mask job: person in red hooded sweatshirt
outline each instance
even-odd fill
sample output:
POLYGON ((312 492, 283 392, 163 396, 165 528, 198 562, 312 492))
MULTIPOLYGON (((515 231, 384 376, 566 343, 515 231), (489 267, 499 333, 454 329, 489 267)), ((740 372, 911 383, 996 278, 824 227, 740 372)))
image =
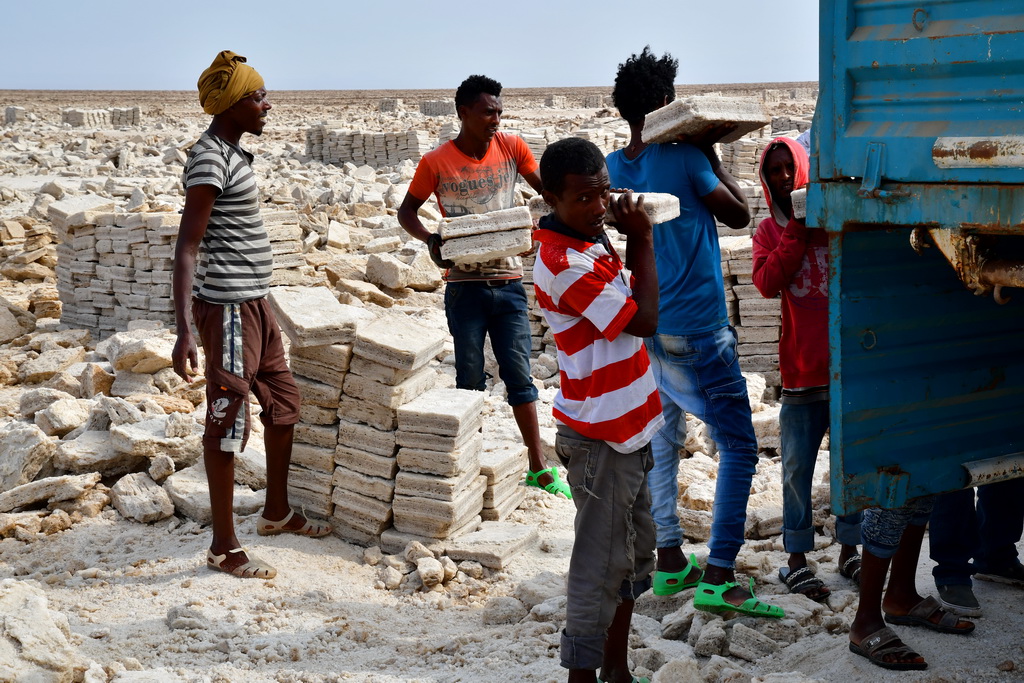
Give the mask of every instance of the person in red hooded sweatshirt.
MULTIPOLYGON (((811 485, 818 449, 829 426, 828 325, 828 254, 826 231, 806 228, 802 220, 794 218, 790 193, 807 185, 809 164, 806 149, 796 141, 782 136, 772 141, 761 156, 760 177, 771 215, 758 225, 753 241, 753 282, 765 298, 782 298, 782 330, 779 345, 779 359, 783 385, 780 418, 783 483, 783 544, 789 555, 788 566, 779 570, 780 577, 793 593, 801 593, 814 600, 823 602, 831 592, 807 565, 806 553, 813 549, 814 530, 812 524, 811 485)), ((858 582, 861 558, 857 551, 861 535, 861 513, 837 517, 836 533, 841 546, 839 561, 840 574, 858 582)))

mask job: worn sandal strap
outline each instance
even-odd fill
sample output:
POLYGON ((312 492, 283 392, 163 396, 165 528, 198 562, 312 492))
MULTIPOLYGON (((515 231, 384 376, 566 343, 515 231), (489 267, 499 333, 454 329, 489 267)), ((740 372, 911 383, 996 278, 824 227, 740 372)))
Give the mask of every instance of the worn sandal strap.
POLYGON ((801 592, 800 589, 805 586, 808 588, 816 588, 824 586, 824 582, 819 578, 813 574, 809 567, 805 566, 797 570, 791 572, 782 578, 787 587, 794 592, 801 592), (797 580, 804 575, 808 577, 801 580, 797 580))
MULTIPOLYGON (((909 648, 904 645, 897 634, 890 627, 884 627, 864 638, 859 645, 865 652, 872 656, 886 648, 886 646, 897 642, 907 650, 913 652, 909 648)), ((886 653, 898 653, 896 648, 886 649, 886 653)))

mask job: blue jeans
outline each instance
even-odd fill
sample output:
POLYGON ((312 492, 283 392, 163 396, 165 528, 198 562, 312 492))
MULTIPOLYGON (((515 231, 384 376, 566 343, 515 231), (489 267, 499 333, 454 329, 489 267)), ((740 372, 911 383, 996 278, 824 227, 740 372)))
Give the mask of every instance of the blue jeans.
POLYGON ((898 550, 902 536, 908 525, 923 526, 927 524, 932 511, 936 496, 928 495, 911 501, 903 507, 894 509, 872 508, 864 509, 862 515, 861 534, 864 550, 879 558, 886 559, 893 557, 898 550))
MULTIPOLYGON (((783 493, 783 543, 787 553, 806 553, 813 549, 814 530, 812 524, 811 492, 814 468, 820 443, 829 427, 829 401, 824 400, 807 403, 783 403, 780 412, 781 450, 783 493)), ((840 543, 848 545, 859 545, 861 514, 857 512, 851 515, 837 517, 836 534, 840 543)))
POLYGON ((1016 546, 1024 530, 1024 477, 977 487, 977 503, 975 507, 975 488, 970 488, 939 495, 930 519, 929 538, 931 559, 936 563, 933 574, 936 585, 971 585, 973 572, 985 573, 1007 568, 1019 561, 1016 546))
POLYGON ((714 504, 708 564, 731 569, 743 541, 749 491, 758 458, 746 385, 740 370, 736 348, 736 336, 731 327, 725 327, 701 335, 680 336, 659 334, 645 340, 666 420, 665 424, 651 441, 655 463, 649 478, 658 549, 682 546, 683 537, 677 512, 679 451, 686 440, 685 412, 692 414, 705 422, 719 450, 719 465, 714 504))
POLYGON ((527 296, 519 279, 503 281, 448 282, 445 292, 445 308, 449 330, 453 337, 455 350, 456 384, 459 389, 484 390, 488 376, 484 369, 484 335, 490 335, 492 349, 498 364, 500 377, 506 386, 508 404, 514 406, 534 402, 539 397, 530 372, 531 333, 527 313, 527 296))

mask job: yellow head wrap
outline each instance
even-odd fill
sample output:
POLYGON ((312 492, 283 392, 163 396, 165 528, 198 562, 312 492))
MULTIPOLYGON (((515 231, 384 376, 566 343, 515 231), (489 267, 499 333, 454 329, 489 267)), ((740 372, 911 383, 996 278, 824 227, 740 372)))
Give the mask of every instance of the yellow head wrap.
POLYGON ((253 92, 264 86, 264 80, 256 70, 245 63, 246 58, 226 50, 220 52, 209 67, 200 76, 198 83, 200 104, 207 114, 216 115, 225 111, 240 100, 245 94, 253 92))

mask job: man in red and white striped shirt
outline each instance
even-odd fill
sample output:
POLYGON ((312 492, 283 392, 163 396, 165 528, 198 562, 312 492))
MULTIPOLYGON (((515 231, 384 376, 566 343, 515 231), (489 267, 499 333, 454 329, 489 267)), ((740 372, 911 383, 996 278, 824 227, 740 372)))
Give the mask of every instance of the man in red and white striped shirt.
POLYGON ((628 632, 635 598, 650 588, 654 561, 655 534, 646 475, 653 462, 649 441, 664 422, 659 395, 642 338, 656 332, 658 315, 658 286, 653 253, 652 224, 643 209, 643 197, 635 202, 630 194, 611 204, 619 229, 627 238, 626 263, 633 276, 628 274, 604 232, 604 220, 610 202, 610 181, 601 152, 595 145, 579 138, 568 138, 547 147, 540 164, 545 197, 554 213, 543 218, 534 236, 540 245, 534 271, 535 294, 557 343, 561 385, 553 407, 557 423, 556 452, 566 467, 577 511, 574 525, 576 536, 568 574, 566 623, 561 640, 561 665, 570 670, 569 682, 595 681, 598 666, 603 681, 631 680, 627 659, 628 632))

